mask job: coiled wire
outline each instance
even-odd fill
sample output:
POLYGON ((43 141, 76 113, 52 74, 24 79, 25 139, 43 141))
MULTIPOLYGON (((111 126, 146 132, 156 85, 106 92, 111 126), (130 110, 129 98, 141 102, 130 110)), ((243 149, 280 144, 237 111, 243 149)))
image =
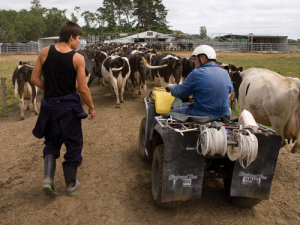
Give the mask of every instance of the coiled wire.
POLYGON ((248 135, 245 135, 239 132, 233 132, 233 137, 234 141, 238 142, 238 147, 232 146, 227 146, 228 141, 227 140, 227 135, 225 127, 222 126, 220 130, 213 128, 207 128, 201 131, 197 141, 197 150, 198 154, 213 156, 217 154, 224 156, 227 154, 229 159, 232 161, 238 161, 243 168, 247 168, 257 157, 258 151, 258 141, 255 135, 250 132, 247 129, 248 135))
POLYGON ((225 127, 221 126, 220 130, 218 130, 214 128, 207 128, 201 132, 198 138, 197 143, 197 150, 198 154, 203 154, 203 156, 210 155, 210 156, 214 156, 217 154, 221 154, 219 155, 225 156, 225 155, 227 151, 227 136, 225 127))
POLYGON ((256 137, 256 136, 249 132, 248 131, 249 135, 245 135, 241 134, 243 133, 233 132, 233 136, 234 140, 238 142, 238 146, 236 147, 232 146, 228 146, 227 151, 228 158, 233 161, 239 161, 240 164, 243 168, 247 168, 256 158, 258 153, 258 141, 256 137))

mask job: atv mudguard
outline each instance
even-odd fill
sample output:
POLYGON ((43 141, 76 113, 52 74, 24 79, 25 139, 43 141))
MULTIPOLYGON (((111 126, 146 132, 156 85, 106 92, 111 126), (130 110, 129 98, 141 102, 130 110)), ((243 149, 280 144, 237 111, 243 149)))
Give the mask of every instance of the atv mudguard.
MULTIPOLYGON (((184 132, 184 137, 179 133, 171 129, 163 129, 158 123, 153 127, 160 135, 164 142, 163 165, 162 190, 161 202, 178 201, 184 201, 190 199, 196 199, 201 198, 204 173, 205 163, 205 157, 199 154, 195 151, 188 151, 187 148, 196 148, 199 131, 184 132)), ((245 169, 241 167, 239 162, 235 162, 232 178, 230 196, 237 196, 261 199, 268 199, 281 143, 281 137, 278 135, 266 135, 262 133, 255 133, 258 140, 258 155, 255 161, 253 162, 245 169)))
POLYGON ((237 196, 253 198, 264 199, 268 199, 274 174, 279 152, 281 144, 281 136, 277 135, 269 135, 267 136, 263 133, 254 133, 258 140, 258 154, 256 159, 245 169, 241 166, 239 162, 236 162, 233 173, 230 191, 230 196, 237 196))
POLYGON ((205 161, 204 156, 197 154, 196 151, 187 151, 186 147, 194 148, 197 144, 197 139, 199 135, 199 132, 193 131, 184 133, 184 136, 177 132, 171 129, 163 129, 158 123, 153 127, 159 134, 164 142, 163 162, 162 191, 161 202, 178 201, 185 201, 191 199, 197 199, 201 198, 204 173, 204 169, 205 161))

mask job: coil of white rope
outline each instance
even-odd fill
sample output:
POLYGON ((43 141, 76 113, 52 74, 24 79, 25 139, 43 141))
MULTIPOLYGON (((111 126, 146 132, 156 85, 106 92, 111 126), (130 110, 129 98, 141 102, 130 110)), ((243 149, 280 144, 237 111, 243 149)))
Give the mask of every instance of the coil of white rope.
POLYGON ((203 156, 207 155, 214 156, 217 154, 220 154, 224 157, 227 151, 227 136, 225 127, 222 126, 220 130, 218 130, 214 128, 208 128, 202 131, 199 136, 197 142, 197 150, 198 154, 203 154, 203 156), (198 148, 200 147, 201 149, 198 148))
POLYGON ((258 153, 258 141, 255 135, 248 131, 248 135, 244 135, 241 133, 233 132, 234 141, 238 142, 238 147, 230 146, 227 149, 227 154, 229 159, 233 161, 239 161, 241 166, 246 169, 256 158, 258 153), (246 165, 244 164, 246 161, 246 165))

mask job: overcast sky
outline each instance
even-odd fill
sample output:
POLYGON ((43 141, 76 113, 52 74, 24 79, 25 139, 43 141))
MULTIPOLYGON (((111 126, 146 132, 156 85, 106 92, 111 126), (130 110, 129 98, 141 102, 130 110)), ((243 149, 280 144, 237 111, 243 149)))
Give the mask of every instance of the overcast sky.
MULTIPOLYGON (((208 0, 161 0, 168 11, 167 20, 171 30, 178 30, 190 34, 199 34, 200 26, 205 26, 207 30, 207 34, 212 37, 231 33, 234 34, 246 34, 252 33, 255 35, 271 35, 288 36, 289 39, 300 39, 300 0, 208 0)), ((70 15, 74 10, 75 6, 79 6, 82 12, 87 11, 96 12, 97 8, 102 7, 102 0, 40 0, 42 7, 49 8, 55 7, 60 10, 67 9, 67 17, 71 19, 70 15)), ((11 9, 17 11, 24 9, 30 10, 31 5, 29 0, 9 0, 1 3, 0 9, 10 10, 11 9)), ((79 24, 84 25, 83 19, 79 19, 79 24)))

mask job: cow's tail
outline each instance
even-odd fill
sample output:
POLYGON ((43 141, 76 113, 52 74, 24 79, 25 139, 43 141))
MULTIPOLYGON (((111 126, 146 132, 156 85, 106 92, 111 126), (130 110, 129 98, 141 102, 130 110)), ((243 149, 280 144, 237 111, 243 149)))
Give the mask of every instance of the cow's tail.
POLYGON ((111 68, 112 71, 120 71, 124 68, 125 64, 125 60, 123 60, 123 64, 122 67, 118 68, 111 68))
POLYGON ((31 85, 27 82, 25 82, 24 87, 24 98, 29 99, 31 98, 32 94, 32 90, 31 85))
POLYGON ((143 62, 146 67, 150 69, 157 69, 164 68, 168 66, 168 64, 166 64, 159 66, 152 66, 148 64, 147 60, 143 57, 142 58, 143 62))
POLYGON ((16 100, 17 95, 18 91, 18 83, 16 78, 14 86, 14 99, 16 100))

